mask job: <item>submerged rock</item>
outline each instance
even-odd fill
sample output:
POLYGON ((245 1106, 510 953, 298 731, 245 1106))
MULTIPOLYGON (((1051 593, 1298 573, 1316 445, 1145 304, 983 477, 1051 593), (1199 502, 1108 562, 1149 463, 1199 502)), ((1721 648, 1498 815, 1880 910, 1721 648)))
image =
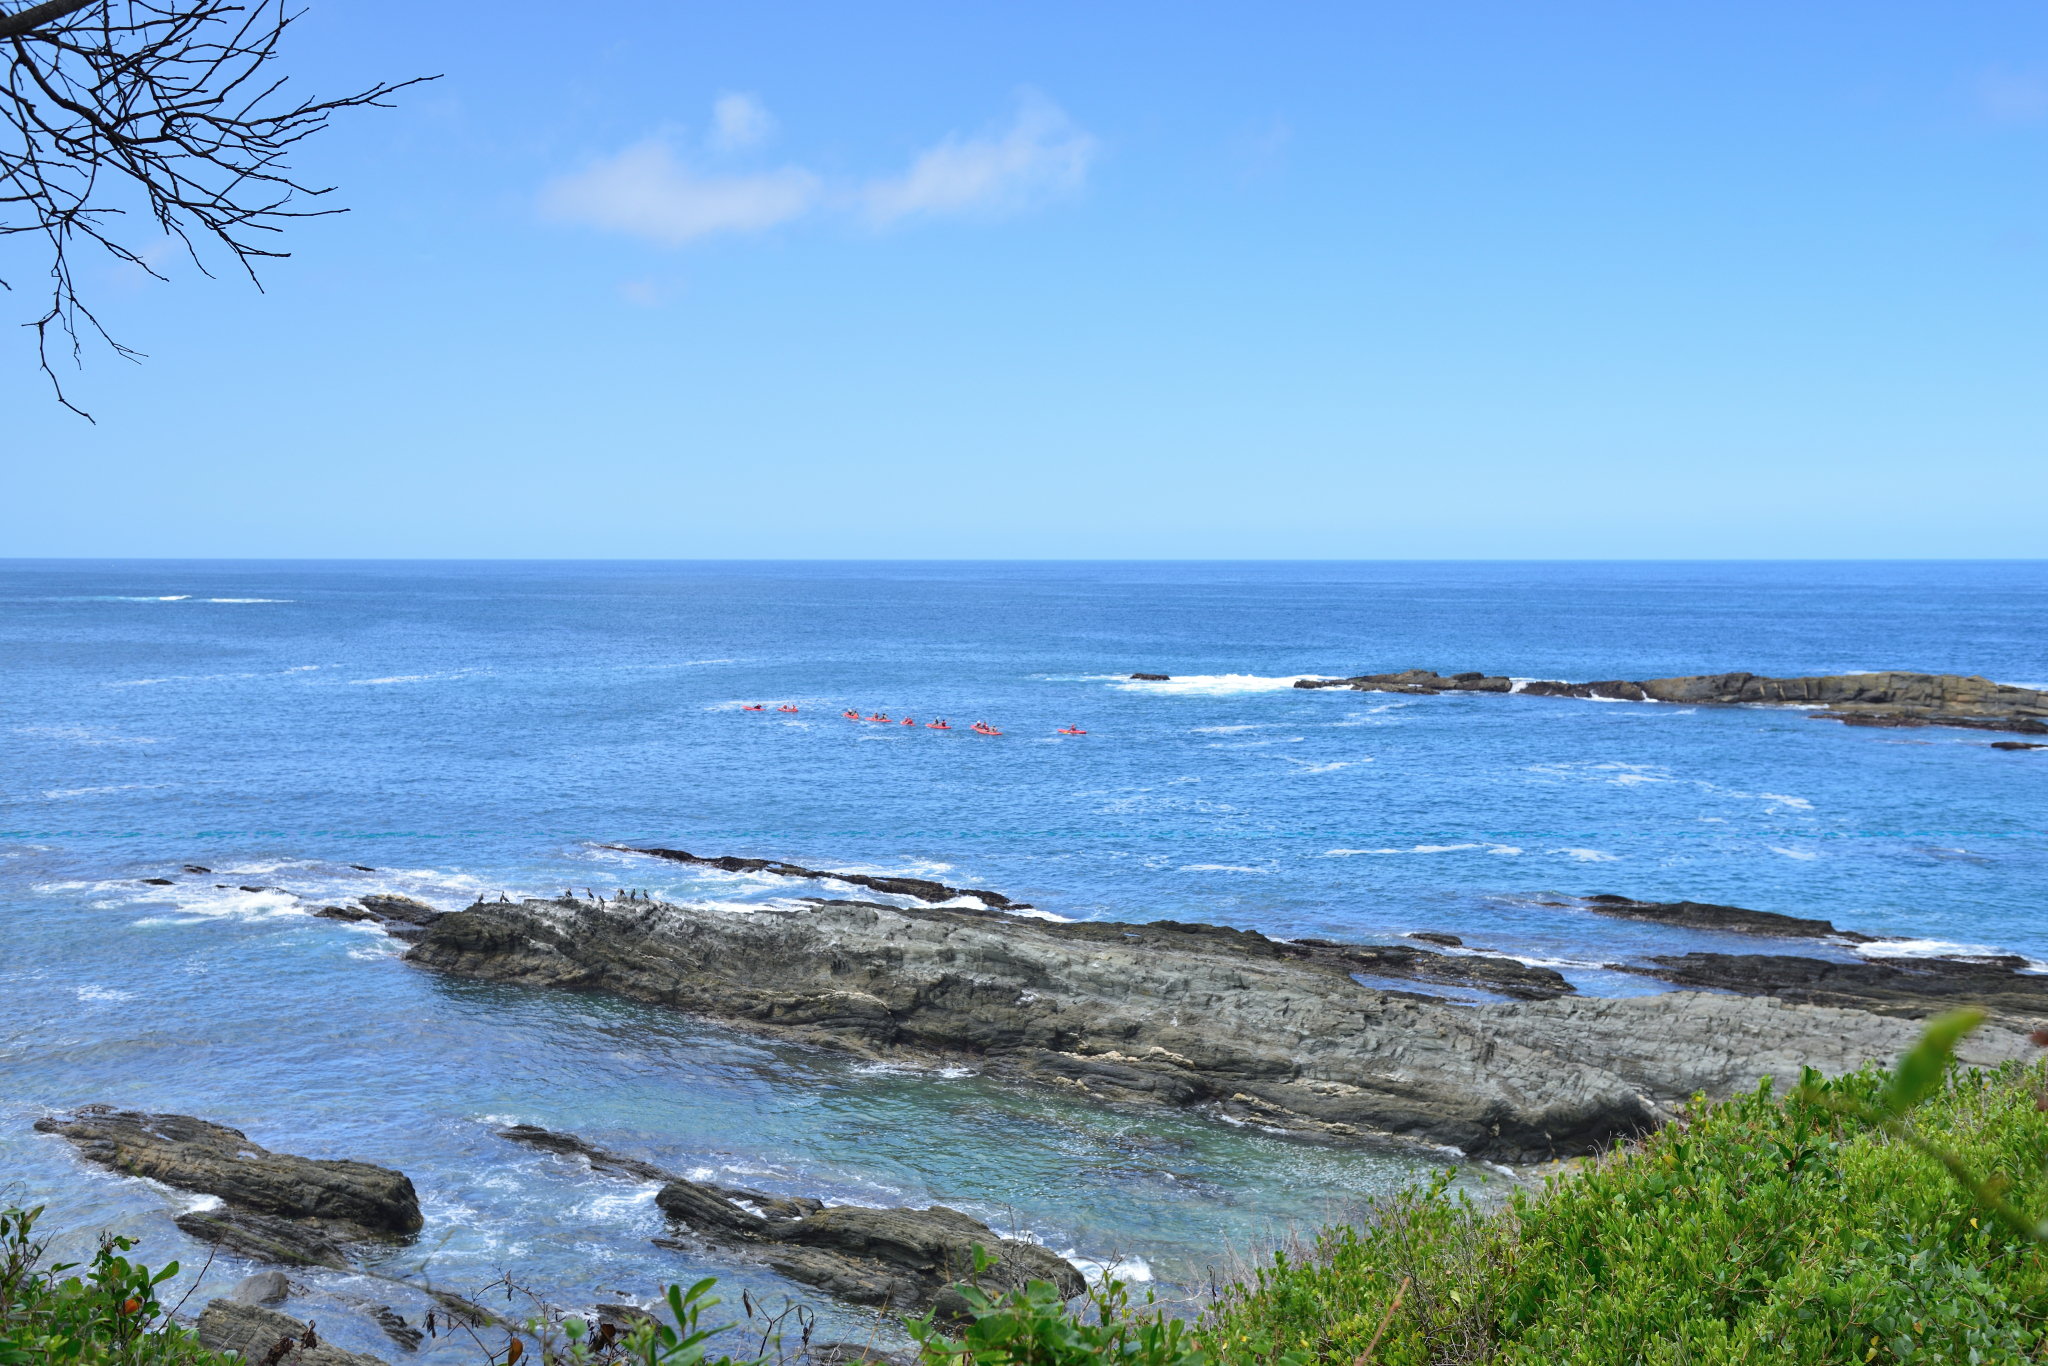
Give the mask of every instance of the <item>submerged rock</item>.
POLYGON ((239 1303, 229 1299, 214 1299, 207 1304, 194 1330, 201 1345, 215 1352, 236 1352, 244 1363, 263 1363, 276 1346, 288 1339, 294 1344, 277 1358, 277 1366, 389 1366, 383 1359, 367 1354, 352 1353, 320 1342, 309 1348, 302 1345, 309 1324, 255 1304, 239 1303))
POLYGON ((996 1261, 980 1275, 980 1283, 998 1293, 1038 1279, 1052 1282, 1068 1297, 1086 1288, 1079 1272, 1065 1260, 1039 1245, 1001 1237, 984 1224, 948 1207, 874 1209, 851 1206, 829 1207, 811 1197, 779 1197, 761 1191, 689 1181, 644 1161, 608 1152, 574 1135, 523 1124, 497 1131, 501 1137, 565 1155, 580 1156, 599 1172, 665 1181, 654 1202, 666 1217, 708 1242, 747 1251, 794 1281, 811 1285, 847 1302, 912 1313, 931 1308, 949 1286, 974 1272, 973 1248, 979 1246, 996 1261))
MULTIPOLYGON (((1583 1153, 1662 1123, 1697 1090, 1720 1096, 1810 1064, 1830 1074, 1899 1055, 1915 1038, 1913 1025, 1864 1013, 1688 993, 1595 1002, 1569 997, 1473 1007, 1396 998, 1353 981, 1355 946, 1285 945, 1254 932, 1187 924, 1062 923, 955 908, 822 901, 799 911, 532 900, 482 904, 439 920, 406 957, 420 966, 486 980, 616 993, 731 1022, 754 1032, 869 1056, 961 1062, 1105 1102, 1201 1106, 1222 1117, 1306 1137, 1347 1142, 1394 1136, 1509 1162, 1583 1153)), ((1991 1028, 1965 1042, 1972 1063, 2027 1055, 2024 1036, 1991 1028)))
POLYGON ((154 1179, 172 1187, 219 1197, 223 1208, 188 1212, 176 1220, 184 1231, 270 1261, 345 1266, 342 1244, 368 1239, 391 1239, 418 1232, 423 1223, 413 1183, 399 1171, 358 1161, 313 1159, 269 1152, 236 1130, 185 1115, 144 1113, 97 1105, 80 1108, 73 1116, 38 1118, 34 1129, 66 1137, 86 1159, 128 1175, 154 1179))

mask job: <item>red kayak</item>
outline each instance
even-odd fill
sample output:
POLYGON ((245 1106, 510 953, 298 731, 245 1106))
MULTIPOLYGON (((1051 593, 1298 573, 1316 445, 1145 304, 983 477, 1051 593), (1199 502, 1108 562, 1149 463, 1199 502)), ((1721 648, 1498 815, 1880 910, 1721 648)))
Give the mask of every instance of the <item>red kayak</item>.
POLYGON ((793 705, 784 704, 779 706, 776 710, 782 713, 794 714, 798 712, 799 708, 793 705))
POLYGON ((984 723, 976 722, 971 728, 975 733, 992 736, 1000 736, 1003 732, 984 723))
POLYGON ((765 705, 745 705, 741 710, 753 712, 765 711, 765 705))
POLYGON ((938 730, 951 730, 950 725, 944 721, 935 721, 927 724, 926 728, 938 730))
POLYGON ((859 721, 861 718, 857 711, 849 709, 842 712, 842 714, 845 718, 850 720, 859 721))
POLYGON ((865 718, 868 721, 874 723, 886 723, 891 719, 884 713, 877 712, 865 718))
POLYGON ((907 726, 914 725, 914 719, 906 716, 907 717, 901 719, 901 724, 907 726))
POLYGON ((1085 735, 1088 733, 1086 730, 1074 727, 1062 728, 1057 732, 1062 735, 1085 735))

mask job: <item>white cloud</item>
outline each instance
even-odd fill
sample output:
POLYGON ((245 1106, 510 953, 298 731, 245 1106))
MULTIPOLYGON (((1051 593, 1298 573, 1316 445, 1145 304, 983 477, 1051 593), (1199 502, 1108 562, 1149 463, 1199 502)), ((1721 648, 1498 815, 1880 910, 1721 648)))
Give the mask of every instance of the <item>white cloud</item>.
POLYGON ((757 232, 803 216, 819 203, 824 189, 820 177, 798 166, 746 175, 700 175, 679 161, 666 143, 651 139, 598 162, 583 172, 553 180, 542 193, 543 209, 557 219, 624 232, 675 247, 717 233, 757 232))
POLYGON ((772 134, 776 125, 775 119, 758 99, 748 94, 729 93, 716 100, 713 107, 714 123, 708 140, 714 149, 724 152, 736 151, 762 142, 772 134))
POLYGON ((861 192, 866 215, 880 225, 918 214, 996 214, 1013 211, 1079 191, 1099 147, 1095 139, 1073 123, 1059 107, 1036 95, 1027 95, 1010 127, 999 136, 967 138, 952 135, 918 156, 904 176, 872 181, 861 192))
POLYGON ((2002 122, 2033 122, 2048 116, 2048 73, 2038 68, 2030 71, 1992 70, 1981 75, 1977 84, 1977 95, 1980 109, 1993 119, 2002 122))

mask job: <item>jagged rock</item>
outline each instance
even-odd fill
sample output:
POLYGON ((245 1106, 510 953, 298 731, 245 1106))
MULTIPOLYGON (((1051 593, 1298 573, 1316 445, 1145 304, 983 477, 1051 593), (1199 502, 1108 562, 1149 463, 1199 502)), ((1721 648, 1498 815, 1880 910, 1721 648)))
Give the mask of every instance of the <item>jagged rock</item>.
POLYGON ((188 1116, 125 1111, 94 1104, 71 1116, 38 1118, 34 1129, 67 1137, 87 1159, 121 1172, 221 1198, 225 1208, 188 1212, 175 1220, 186 1233, 256 1256, 291 1263, 345 1266, 341 1244, 373 1238, 388 1239, 416 1232, 423 1226, 417 1196, 409 1179, 395 1170, 357 1161, 312 1159, 269 1152, 236 1130, 188 1116))
MULTIPOLYGON (((1900 1055, 1916 1038, 1912 1024, 1855 1011, 1786 1006, 1771 1000, 1681 993, 1592 1004, 1572 997, 1477 1007, 1398 999, 1354 982, 1353 946, 1324 949, 1217 926, 1048 921, 954 908, 823 902, 789 911, 528 900, 478 905, 440 920, 406 957, 421 966, 486 980, 617 993, 733 1023, 759 1033, 875 1057, 967 1061, 984 1070, 1041 1081, 1103 1102, 1202 1105, 1279 1130, 1341 1142, 1396 1135, 1510 1162, 1582 1153, 1661 1123, 1696 1090, 1719 1096, 1754 1086, 1766 1072, 1789 1082, 1804 1062, 1831 1074, 1900 1055)), ((1965 1041, 1968 1062, 1994 1062, 2031 1053, 2023 1035, 1992 1027, 1965 1041)))
POLYGON ((209 874, 213 871, 209 868, 197 865, 183 865, 183 871, 189 874, 209 874))
POLYGON ((174 879, 162 878, 145 878, 139 880, 143 885, 162 886, 170 886, 175 885, 174 879))
POLYGON ((982 889, 956 888, 927 879, 879 876, 815 870, 779 861, 728 856, 706 857, 693 855, 685 851, 662 848, 604 845, 609 850, 647 855, 671 861, 718 868, 730 872, 750 872, 763 871, 787 877, 817 880, 830 879, 892 895, 903 895, 929 903, 940 903, 971 896, 994 909, 1029 910, 1029 904, 1014 902, 1002 894, 982 889))
POLYGON ((369 911, 358 907, 336 906, 328 906, 314 912, 315 917, 341 920, 351 922, 373 921, 379 919, 369 911))
POLYGON ((350 1263, 342 1242, 356 1239, 336 1240, 319 1221, 275 1218, 225 1206, 217 1209, 182 1213, 173 1219, 177 1227, 193 1238, 254 1259, 292 1265, 317 1265, 345 1271, 350 1263))
POLYGON ((1798 956, 1691 953, 1650 958, 1651 967, 1623 968, 1685 986, 1728 990, 1805 1004, 1856 1008, 1890 1016, 1918 1018, 1969 1004, 2027 1022, 2048 1018, 2048 977, 2021 972, 2028 960, 2017 956, 1974 958, 1896 958, 1877 961, 1838 962, 1798 956))
MULTIPOLYGON (((207 1304, 196 1325, 196 1335, 201 1345, 215 1352, 237 1352, 244 1362, 261 1363, 276 1343, 285 1338, 302 1341, 308 1325, 304 1322, 257 1305, 237 1303, 228 1299, 214 1299, 207 1304)), ((352 1353, 321 1342, 311 1349, 296 1345, 280 1359, 279 1366, 390 1366, 383 1359, 367 1354, 352 1353)))
POLYGON ((1640 921, 1766 937, 1832 939, 1855 943, 1873 942, 1872 937, 1836 927, 1828 920, 1801 918, 1722 905, 1684 901, 1672 903, 1647 903, 1612 894, 1600 894, 1582 898, 1586 908, 1599 914, 1640 921))
MULTIPOLYGON (((831 1208, 811 1197, 780 1197, 756 1190, 689 1181, 643 1161, 606 1151, 576 1136, 524 1124, 497 1131, 499 1136, 556 1153, 583 1157, 593 1170, 628 1178, 664 1180, 655 1203, 667 1218, 712 1243, 747 1250, 784 1275, 852 1303, 889 1306, 902 1313, 930 1308, 935 1294, 973 1270, 972 1248, 978 1244, 999 1261, 983 1278, 984 1284, 1007 1289, 1033 1279, 1053 1281, 1071 1295, 1084 1288, 1079 1273, 1067 1262, 1038 1245, 1002 1238, 979 1221, 943 1206, 879 1210, 847 1206, 831 1208)), ((685 1246, 672 1239, 661 1239, 660 1246, 685 1246)))
POLYGON ((407 1351, 414 1351, 425 1338, 424 1331, 408 1324, 404 1317, 385 1305, 372 1306, 369 1312, 387 1336, 407 1351))
POLYGON ((236 1285, 228 1297, 236 1304, 253 1305, 277 1302, 287 1298, 290 1288, 289 1280, 281 1271, 267 1270, 244 1277, 236 1285))
POLYGON ((1296 688, 1346 687, 1358 690, 1431 694, 1448 691, 1518 692, 1524 695, 1715 705, 1766 704, 1829 708, 1816 717, 1859 725, 1896 726, 1937 725, 2048 734, 2048 692, 1995 683, 1981 677, 1898 672, 1781 678, 1759 676, 1744 672, 1633 681, 1620 679, 1578 683, 1532 679, 1516 686, 1509 679, 1462 673, 1446 679, 1428 670, 1413 669, 1399 673, 1298 681, 1296 688))

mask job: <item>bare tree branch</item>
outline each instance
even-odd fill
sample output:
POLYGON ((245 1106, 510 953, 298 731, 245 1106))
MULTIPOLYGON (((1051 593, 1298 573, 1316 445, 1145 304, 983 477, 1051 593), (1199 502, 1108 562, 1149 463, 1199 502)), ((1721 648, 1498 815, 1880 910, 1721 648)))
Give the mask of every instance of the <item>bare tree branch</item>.
POLYGON ((324 128, 335 110, 386 106, 389 95, 434 76, 377 86, 339 99, 291 101, 273 67, 285 31, 304 11, 287 12, 284 0, 49 0, 0 17, 0 237, 40 232, 50 251, 48 307, 34 320, 40 364, 63 406, 91 419, 66 398, 49 356, 53 329, 69 341, 73 364, 81 362, 81 326, 127 360, 140 354, 112 338, 80 296, 70 250, 81 243, 96 244, 115 260, 164 279, 118 205, 122 197, 143 200, 161 237, 174 240, 201 272, 210 275, 198 246, 208 240, 225 247, 260 290, 257 261, 288 256, 256 234, 281 232, 290 220, 346 212, 342 207, 299 207, 301 201, 331 192, 297 180, 285 158, 295 145, 324 128))

